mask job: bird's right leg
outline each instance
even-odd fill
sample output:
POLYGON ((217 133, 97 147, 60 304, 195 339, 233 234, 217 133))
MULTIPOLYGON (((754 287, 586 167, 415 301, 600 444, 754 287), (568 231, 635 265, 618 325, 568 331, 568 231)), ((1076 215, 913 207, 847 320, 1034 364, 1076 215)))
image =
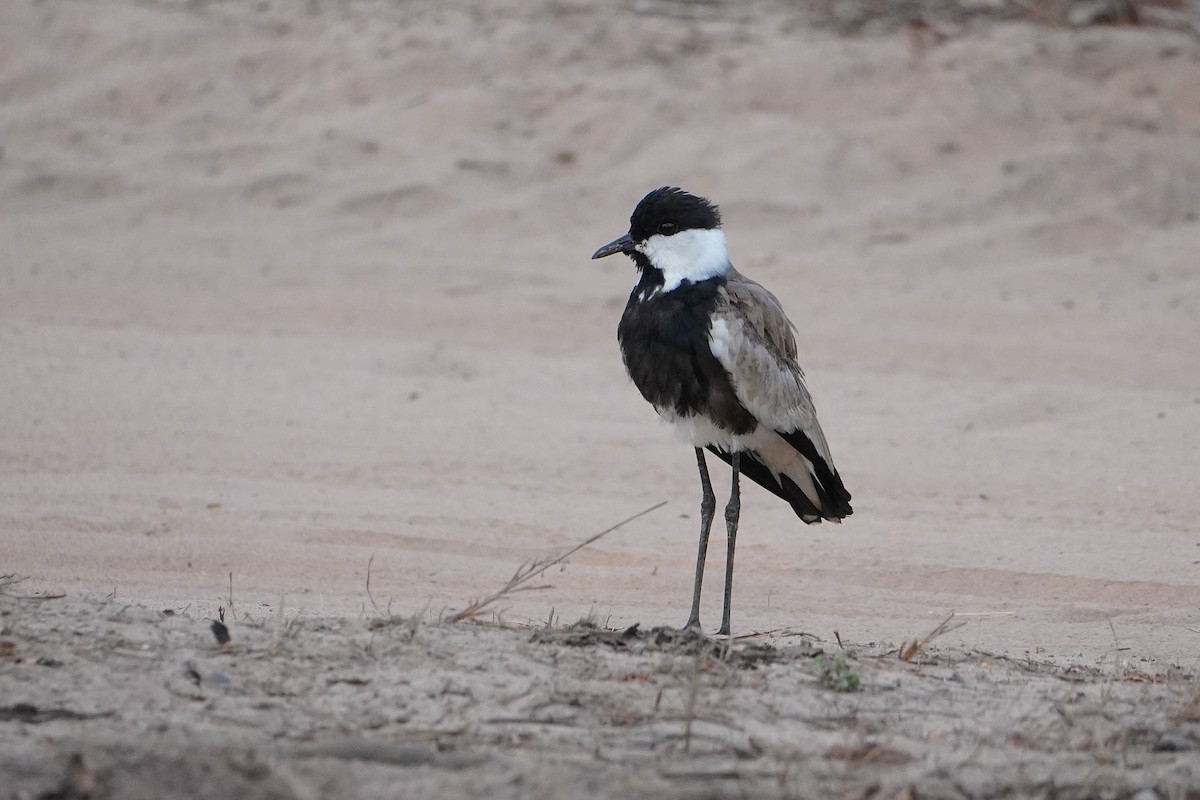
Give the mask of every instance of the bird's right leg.
POLYGON ((702 488, 701 515, 701 524, 692 607, 685 629, 701 629, 699 617, 702 582, 711 526, 715 513, 716 501, 702 448, 695 449, 702 488))

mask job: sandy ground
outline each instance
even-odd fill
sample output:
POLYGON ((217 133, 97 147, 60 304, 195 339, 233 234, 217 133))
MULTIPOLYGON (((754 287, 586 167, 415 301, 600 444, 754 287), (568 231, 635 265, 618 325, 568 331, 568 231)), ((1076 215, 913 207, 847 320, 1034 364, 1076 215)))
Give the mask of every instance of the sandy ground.
POLYGON ((0 595, 0 620, 19 640, 1 652, 0 773, 7 775, 4 797, 66 799, 183 797, 300 800, 323 797, 668 798, 988 797, 1169 798, 1192 800, 1200 795, 1200 693, 1190 675, 1116 666, 1095 670, 930 646, 908 664, 878 647, 819 654, 804 636, 738 642, 731 650, 697 639, 664 641, 654 631, 606 632, 580 626, 529 631, 474 624, 436 624, 373 613, 356 619, 239 615, 228 644, 218 648, 204 619, 111 601, 36 600, 0 595))
MULTIPOLYGON (((533 714, 503 701, 563 652, 587 722, 578 740, 538 730, 532 740, 607 787, 650 772, 610 768, 591 737, 654 736, 667 717, 640 717, 632 732, 591 704, 626 673, 690 674, 674 650, 650 659, 530 641, 523 628, 454 628, 439 621, 502 584, 523 561, 550 556, 661 500, 667 505, 613 532, 548 573, 549 588, 507 597, 484 617, 517 626, 591 618, 607 629, 680 623, 687 614, 699 493, 690 451, 660 426, 623 374, 613 332, 633 276, 628 263, 587 261, 594 248, 624 231, 630 209, 647 189, 671 182, 720 202, 735 265, 775 290, 797 324, 803 362, 856 513, 845 525, 806 528, 764 491, 745 493, 733 622, 737 632, 807 632, 818 649, 840 638, 862 658, 865 692, 812 694, 811 659, 790 654, 765 667, 705 668, 714 719, 750 719, 779 794, 823 794, 775 774, 833 745, 811 731, 773 730, 785 705, 859 709, 892 737, 934 737, 921 694, 894 693, 909 668, 870 659, 926 634, 953 610, 968 624, 939 638, 939 663, 913 680, 951 705, 944 738, 1016 748, 1013 764, 1044 763, 1011 740, 1062 717, 1063 681, 1020 666, 980 672, 981 653, 1091 675, 1083 699, 1152 734, 1129 740, 1141 759, 1172 723, 1166 697, 1186 706, 1200 652, 1200 367, 1200 43, 1165 27, 1069 28, 961 15, 932 20, 943 37, 882 24, 866 35, 842 36, 788 4, 635 3, 611 9, 584 2, 17 2, 0 10, 0 573, 18 577, 0 635, 17 653, 1 663, 4 702, 43 705, 51 687, 77 706, 113 714, 98 720, 0 721, 0 734, 39 765, 21 792, 43 792, 60 742, 114 734, 136 752, 149 730, 178 758, 190 729, 269 749, 334 733, 399 741, 416 734, 386 708, 396 676, 476 669, 490 655, 508 664, 470 690, 485 715, 533 714), (145 666, 180 682, 182 649, 205 676, 252 660, 257 672, 130 710, 138 667, 121 641, 150 643, 145 666), (253 706, 280 664, 297 684, 284 695, 302 722, 197 721, 213 703, 253 706), (232 622, 262 631, 236 655, 211 652, 204 620, 233 599, 232 622), (330 721, 320 704, 328 670, 369 674, 330 721), (366 626, 389 614, 417 620, 419 649, 366 626), (272 653, 269 619, 302 619, 294 649, 272 653), (375 636, 399 673, 355 654, 375 636), (985 690, 957 694, 946 670, 985 690), (75 640, 74 619, 106 646, 75 640), (64 667, 33 668, 43 648, 64 667), (794 752, 768 743, 795 734, 794 752)), ((521 770, 523 724, 494 731, 470 714, 447 750, 492 753, 499 772, 460 770, 454 792, 490 791, 521 770)), ((899 744, 925 770, 956 764, 904 740, 899 744)), ((1127 779, 1120 787, 1196 785, 1195 777, 1127 779)), ((709 590, 704 615, 716 622, 720 591, 709 590)), ((410 724, 445 735, 424 710, 410 724)), ((655 776, 672 762, 654 745, 655 776)), ((719 586, 719 543, 707 585, 719 586)))

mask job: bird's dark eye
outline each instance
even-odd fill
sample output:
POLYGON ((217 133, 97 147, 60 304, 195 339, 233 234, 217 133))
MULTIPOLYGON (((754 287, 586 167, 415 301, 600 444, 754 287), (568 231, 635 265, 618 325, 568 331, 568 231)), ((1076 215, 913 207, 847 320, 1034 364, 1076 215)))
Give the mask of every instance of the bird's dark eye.
POLYGON ((663 222, 658 228, 658 233, 669 236, 677 232, 677 225, 672 222, 663 222))

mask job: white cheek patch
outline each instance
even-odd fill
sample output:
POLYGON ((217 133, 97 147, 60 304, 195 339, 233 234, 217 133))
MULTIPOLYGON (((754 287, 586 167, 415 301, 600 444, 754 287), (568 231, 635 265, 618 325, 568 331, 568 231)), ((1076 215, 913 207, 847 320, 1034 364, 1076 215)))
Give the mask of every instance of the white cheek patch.
POLYGON ((652 265, 664 274, 663 292, 674 290, 685 280, 696 282, 726 274, 730 266, 724 234, 720 229, 690 229, 668 237, 657 233, 635 247, 646 256, 652 265))

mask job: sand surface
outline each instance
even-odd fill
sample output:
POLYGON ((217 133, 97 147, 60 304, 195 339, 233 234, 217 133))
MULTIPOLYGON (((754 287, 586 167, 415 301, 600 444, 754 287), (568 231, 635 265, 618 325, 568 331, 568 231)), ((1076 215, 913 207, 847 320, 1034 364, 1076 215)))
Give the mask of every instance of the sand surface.
MULTIPOLYGON (((54 602, 81 614, 172 608, 210 648, 203 619, 231 601, 247 623, 297 614, 325 632, 390 614, 415 618, 464 646, 470 637, 438 622, 501 585, 522 562, 552 556, 643 508, 668 503, 575 554, 543 583, 489 608, 485 619, 515 624, 593 619, 608 629, 682 623, 690 597, 699 494, 690 448, 673 439, 623 375, 614 329, 634 276, 629 262, 587 256, 626 228, 629 211, 647 189, 675 183, 720 203, 734 264, 778 294, 797 326, 803 365, 856 513, 841 526, 806 527, 763 490, 744 492, 733 625, 736 633, 799 632, 879 653, 926 634, 952 611, 968 624, 938 639, 952 661, 979 651, 1021 659, 1186 680, 1200 654, 1200 91, 1200 42, 1185 33, 1155 26, 1079 29, 981 17, 933 19, 939 35, 888 25, 843 37, 788 4, 513 2, 12 2, 0 8, 0 567, 22 597, 65 593, 59 601, 15 601, 0 639, 52 641, 54 602)), ((719 620, 720 536, 709 561, 705 623, 719 620)))
POLYGON ((1191 674, 1146 664, 1111 663, 1098 670, 931 645, 906 664, 882 648, 832 648, 821 656, 805 636, 739 641, 731 651, 712 641, 664 639, 656 631, 610 632, 584 627, 525 630, 469 623, 452 626, 372 613, 363 618, 310 618, 294 613, 226 615, 233 641, 218 648, 202 619, 119 602, 17 597, 3 588, 0 620, 19 634, 0 660, 0 796, 64 800, 161 798, 308 800, 324 797, 651 798, 1119 798, 1195 800, 1200 794, 1200 693, 1191 674))

